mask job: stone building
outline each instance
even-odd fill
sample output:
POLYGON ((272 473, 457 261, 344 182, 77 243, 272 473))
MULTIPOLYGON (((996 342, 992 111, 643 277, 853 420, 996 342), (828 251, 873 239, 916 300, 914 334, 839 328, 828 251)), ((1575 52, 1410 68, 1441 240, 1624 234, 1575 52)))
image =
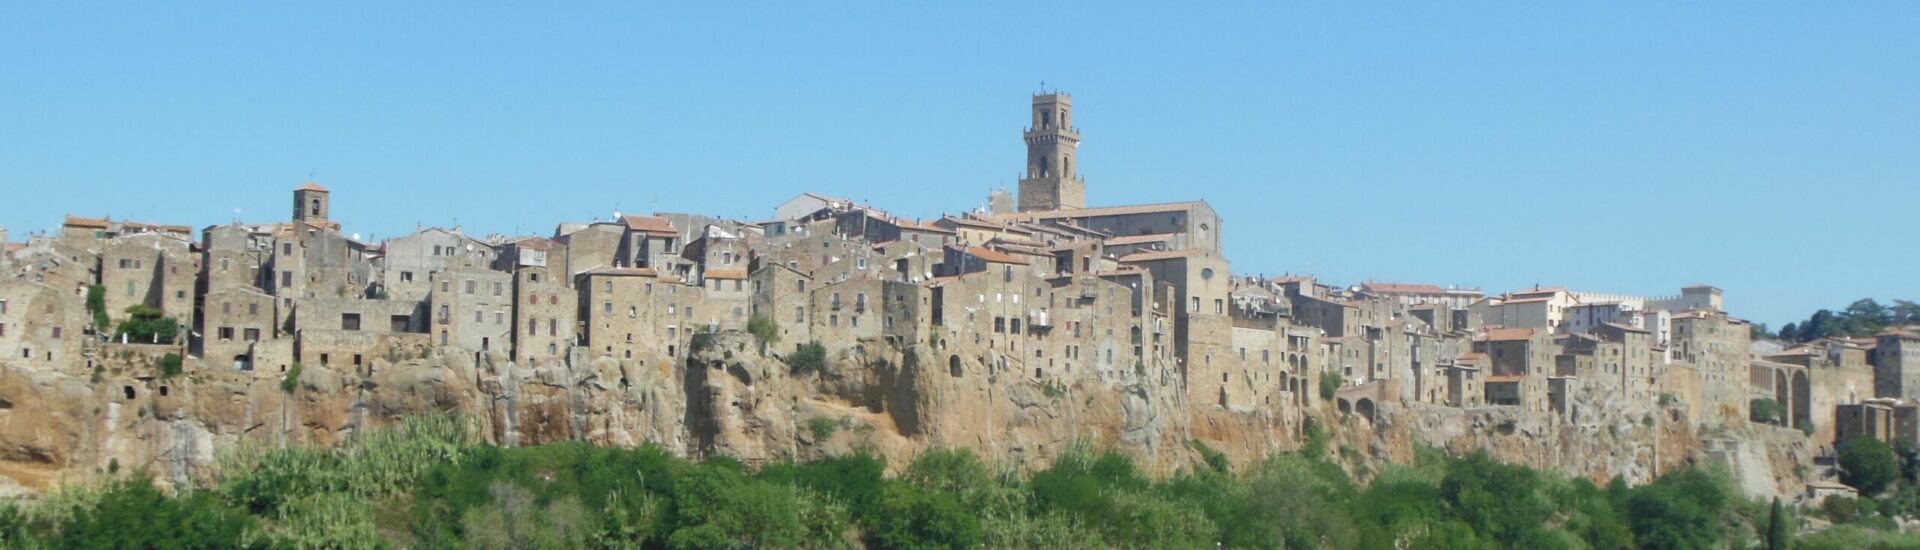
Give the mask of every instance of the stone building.
POLYGON ((455 347, 468 352, 499 352, 506 356, 511 343, 516 316, 514 309, 516 295, 513 291, 513 274, 476 267, 456 267, 433 275, 428 303, 431 308, 432 330, 439 335, 438 345, 455 347))
POLYGON ((114 237, 104 241, 99 270, 108 317, 115 324, 128 318, 128 307, 143 306, 155 308, 184 327, 192 326, 195 282, 199 272, 191 242, 169 234, 155 233, 135 233, 114 237))
POLYGON ((457 228, 421 228, 410 234, 385 241, 379 263, 381 275, 381 287, 389 299, 406 300, 425 300, 433 290, 430 281, 437 279, 441 274, 456 269, 488 267, 496 261, 496 251, 488 244, 465 235, 457 228))
POLYGON ((1912 401, 1920 400, 1920 330, 1907 327, 1888 330, 1876 335, 1872 358, 1876 376, 1876 397, 1894 398, 1912 401))
POLYGON ((194 340, 196 355, 205 359, 210 366, 229 366, 236 370, 255 370, 264 367, 276 368, 283 373, 292 360, 290 340, 283 340, 278 322, 277 300, 272 296, 250 286, 230 285, 211 289, 203 296, 198 335, 194 340))

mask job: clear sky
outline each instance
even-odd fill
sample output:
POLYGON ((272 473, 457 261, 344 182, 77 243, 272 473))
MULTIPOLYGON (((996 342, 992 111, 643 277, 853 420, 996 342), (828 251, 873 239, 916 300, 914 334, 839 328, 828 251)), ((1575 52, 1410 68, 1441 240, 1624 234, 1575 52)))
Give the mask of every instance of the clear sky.
POLYGON ((1920 3, 1698 2, 1518 2, 1310 3, 1073 3, 791 2, 641 3, 9 2, 0 3, 0 222, 13 236, 57 227, 62 214, 106 215, 191 225, 286 219, 291 189, 313 176, 334 191, 334 214, 352 232, 384 239, 423 225, 461 225, 470 233, 549 233, 558 222, 658 210, 765 219, 779 201, 808 190, 870 201, 900 214, 926 217, 976 206, 994 186, 1013 187, 1024 158, 1020 138, 1030 95, 1043 83, 1073 93, 1091 205, 1206 199, 1223 215, 1227 251, 1237 273, 1314 272, 1335 283, 1387 280, 1478 286, 1496 292, 1537 284, 1658 295, 1701 281, 1725 288, 1734 314, 1777 325, 1863 297, 1920 299, 1920 222, 1920 3))

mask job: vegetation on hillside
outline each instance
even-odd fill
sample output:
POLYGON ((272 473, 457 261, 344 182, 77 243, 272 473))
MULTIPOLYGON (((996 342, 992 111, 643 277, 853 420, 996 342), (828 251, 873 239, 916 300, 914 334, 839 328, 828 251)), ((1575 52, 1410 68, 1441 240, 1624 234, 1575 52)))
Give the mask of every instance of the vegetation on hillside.
MULTIPOLYGON (((1659 548, 1780 547, 1799 530, 1800 520, 1783 507, 1743 500, 1721 472, 1683 469, 1642 487, 1590 483, 1497 462, 1480 453, 1456 458, 1422 448, 1413 464, 1387 466, 1362 487, 1335 465, 1300 454, 1281 454, 1237 472, 1203 444, 1190 445, 1209 458, 1203 467, 1160 478, 1147 475, 1126 455, 1080 443, 1066 450, 1051 467, 1021 476, 961 450, 929 450, 896 475, 885 475, 883 461, 866 453, 752 469, 725 457, 698 462, 678 458, 653 445, 624 450, 571 443, 519 448, 484 446, 464 422, 448 417, 424 417, 356 436, 340 449, 242 449, 223 458, 222 475, 210 486, 161 491, 146 479, 130 478, 64 490, 26 508, 0 506, 0 547, 327 548, 842 548, 846 547, 923 548, 1659 548)), ((1891 534, 1857 521, 1797 540, 1802 548, 1858 548, 1920 544, 1913 536, 1891 534)))
POLYGON ((1750 325, 1755 338, 1776 338, 1789 342, 1804 342, 1827 337, 1865 337, 1872 336, 1887 328, 1911 324, 1920 324, 1920 303, 1907 300, 1894 300, 1892 305, 1886 305, 1870 298, 1856 301, 1838 312, 1826 309, 1818 310, 1806 320, 1787 324, 1774 333, 1761 323, 1750 325))

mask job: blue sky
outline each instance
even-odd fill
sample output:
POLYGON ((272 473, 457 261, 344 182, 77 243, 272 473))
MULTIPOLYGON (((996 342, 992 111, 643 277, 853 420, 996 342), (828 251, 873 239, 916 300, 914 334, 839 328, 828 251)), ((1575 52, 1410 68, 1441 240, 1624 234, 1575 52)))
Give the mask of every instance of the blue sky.
POLYGON ((423 225, 461 225, 471 233, 546 233, 558 222, 655 209, 763 219, 779 201, 807 189, 870 201, 909 216, 961 211, 1017 177, 1028 94, 1045 82, 1074 94, 1090 203, 1104 205, 1206 198, 1219 210, 1237 273, 1315 272, 1334 282, 1421 281, 1505 290, 1536 284, 1659 295, 1698 281, 1725 287, 1734 314, 1777 325, 1863 296, 1917 298, 1915 210, 1920 194, 1920 3, 1413 3, 1397 4, 1139 3, 716 3, 712 6, 490 3, 11 3, 0 4, 0 223, 14 235, 56 227, 63 213, 137 218, 192 225, 285 219, 291 190, 311 174, 335 191, 334 214, 353 232, 385 238, 423 225))

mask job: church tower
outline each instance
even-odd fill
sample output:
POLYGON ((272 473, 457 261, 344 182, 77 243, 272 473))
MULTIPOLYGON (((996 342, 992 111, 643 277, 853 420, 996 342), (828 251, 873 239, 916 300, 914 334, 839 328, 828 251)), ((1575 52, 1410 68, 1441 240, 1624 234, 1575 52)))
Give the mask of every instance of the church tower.
POLYGON ((1018 211, 1025 212, 1085 208, 1085 183, 1077 173, 1075 159, 1080 138, 1076 128, 1071 126, 1071 101, 1069 95, 1057 91, 1033 96, 1031 125, 1023 134, 1027 149, 1027 169, 1019 183, 1018 211))
POLYGON ((329 190, 312 181, 294 190, 294 205, 293 220, 297 222, 308 222, 318 224, 325 224, 328 219, 329 207, 329 190))

